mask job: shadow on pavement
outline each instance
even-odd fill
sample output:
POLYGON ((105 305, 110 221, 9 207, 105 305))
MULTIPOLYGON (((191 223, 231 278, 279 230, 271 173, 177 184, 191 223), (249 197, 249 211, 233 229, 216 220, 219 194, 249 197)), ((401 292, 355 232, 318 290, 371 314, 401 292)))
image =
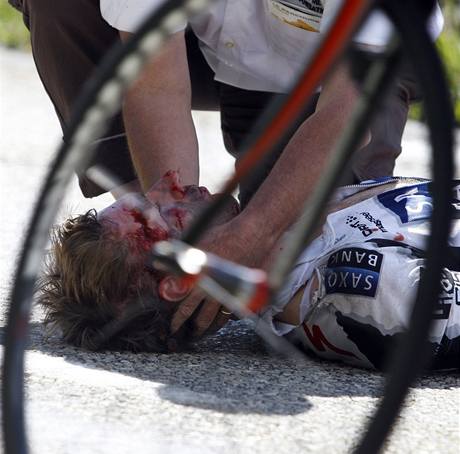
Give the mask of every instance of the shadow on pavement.
MULTIPOLYGON (((74 365, 121 374, 142 380, 164 384, 158 390, 159 397, 175 404, 233 414, 292 415, 304 413, 312 407, 308 397, 380 397, 382 393, 383 374, 309 358, 302 362, 269 354, 262 341, 245 322, 230 322, 220 333, 196 344, 193 351, 185 353, 167 354, 112 352, 89 352, 66 345, 55 336, 46 338, 41 323, 30 323, 30 351, 37 351, 50 356, 59 357, 74 365)), ((414 388, 446 389, 459 386, 459 373, 426 373, 416 384, 414 388)), ((4 328, 0 328, 0 337, 3 343, 4 328)))

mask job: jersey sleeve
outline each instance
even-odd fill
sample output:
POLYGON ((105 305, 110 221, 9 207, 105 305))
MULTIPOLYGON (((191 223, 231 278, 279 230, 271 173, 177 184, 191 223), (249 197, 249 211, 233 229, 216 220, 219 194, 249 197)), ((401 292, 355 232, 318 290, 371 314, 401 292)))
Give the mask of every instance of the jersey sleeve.
MULTIPOLYGON (((142 23, 149 15, 152 11, 164 3, 162 0, 100 0, 100 8, 102 16, 107 23, 118 30, 132 33, 136 31, 142 23)), ((176 32, 184 29, 186 25, 185 22, 173 30, 176 32)))

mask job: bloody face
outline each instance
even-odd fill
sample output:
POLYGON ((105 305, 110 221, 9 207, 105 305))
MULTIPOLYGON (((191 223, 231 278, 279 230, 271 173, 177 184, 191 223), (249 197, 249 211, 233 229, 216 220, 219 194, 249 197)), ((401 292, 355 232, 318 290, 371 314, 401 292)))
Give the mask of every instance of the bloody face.
MULTIPOLYGON (((118 239, 127 241, 134 252, 148 252, 156 241, 179 237, 198 213, 213 198, 206 188, 193 185, 187 186, 182 186, 179 181, 178 172, 168 171, 145 195, 134 193, 125 195, 99 213, 98 218, 108 233, 118 239)), ((238 213, 236 201, 219 220, 219 223, 227 221, 238 213)))
MULTIPOLYGON (((206 188, 193 185, 189 186, 182 186, 179 181, 177 172, 168 172, 144 195, 137 193, 127 194, 108 207, 98 213, 98 219, 102 226, 103 234, 114 240, 112 247, 127 247, 127 261, 134 271, 127 285, 138 288, 148 289, 159 296, 163 302, 171 303, 167 310, 173 309, 176 303, 183 300, 193 287, 174 276, 165 274, 146 265, 149 253, 157 241, 180 237, 182 233, 198 213, 213 198, 206 188)), ((239 211, 239 207, 235 199, 230 197, 226 209, 214 220, 214 225, 226 222, 237 215, 239 211)))
POLYGON ((133 252, 148 251, 156 241, 164 240, 169 237, 169 226, 162 217, 157 206, 150 203, 140 194, 127 194, 99 213, 98 218, 104 228, 104 231, 116 239, 127 241, 133 252))

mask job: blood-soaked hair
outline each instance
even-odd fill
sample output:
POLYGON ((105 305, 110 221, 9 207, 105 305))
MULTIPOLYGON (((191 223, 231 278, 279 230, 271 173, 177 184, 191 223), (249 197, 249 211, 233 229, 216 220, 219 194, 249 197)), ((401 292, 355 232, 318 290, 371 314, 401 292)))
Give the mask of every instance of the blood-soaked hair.
POLYGON ((85 214, 68 220, 53 231, 51 238, 52 246, 46 262, 45 270, 39 282, 38 291, 38 302, 44 308, 46 325, 53 330, 57 329, 61 331, 65 341, 73 345, 91 350, 99 350, 103 349, 160 352, 174 351, 184 348, 189 333, 186 326, 171 338, 170 325, 174 306, 158 297, 157 284, 161 275, 144 267, 142 261, 132 259, 127 243, 108 234, 98 220, 96 210, 90 210, 85 214))

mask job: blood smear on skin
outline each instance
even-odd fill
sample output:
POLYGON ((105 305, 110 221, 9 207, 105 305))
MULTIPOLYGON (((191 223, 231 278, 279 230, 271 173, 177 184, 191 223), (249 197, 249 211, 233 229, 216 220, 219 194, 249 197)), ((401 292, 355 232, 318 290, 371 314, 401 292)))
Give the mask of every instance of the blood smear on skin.
POLYGON ((177 171, 174 171, 170 170, 162 177, 168 179, 170 192, 174 194, 175 195, 179 195, 182 199, 185 195, 185 190, 181 184, 179 182, 179 176, 177 171))
POLYGON ((175 221, 175 227, 180 230, 184 230, 185 226, 185 215, 184 210, 183 210, 179 208, 171 208, 167 210, 168 215, 174 217, 175 221))
POLYGON ((159 228, 150 228, 147 224, 145 217, 140 212, 135 210, 131 210, 131 215, 137 222, 143 226, 144 236, 143 238, 137 239, 137 243, 145 250, 149 250, 155 242, 168 239, 169 235, 167 231, 163 229, 159 228))

